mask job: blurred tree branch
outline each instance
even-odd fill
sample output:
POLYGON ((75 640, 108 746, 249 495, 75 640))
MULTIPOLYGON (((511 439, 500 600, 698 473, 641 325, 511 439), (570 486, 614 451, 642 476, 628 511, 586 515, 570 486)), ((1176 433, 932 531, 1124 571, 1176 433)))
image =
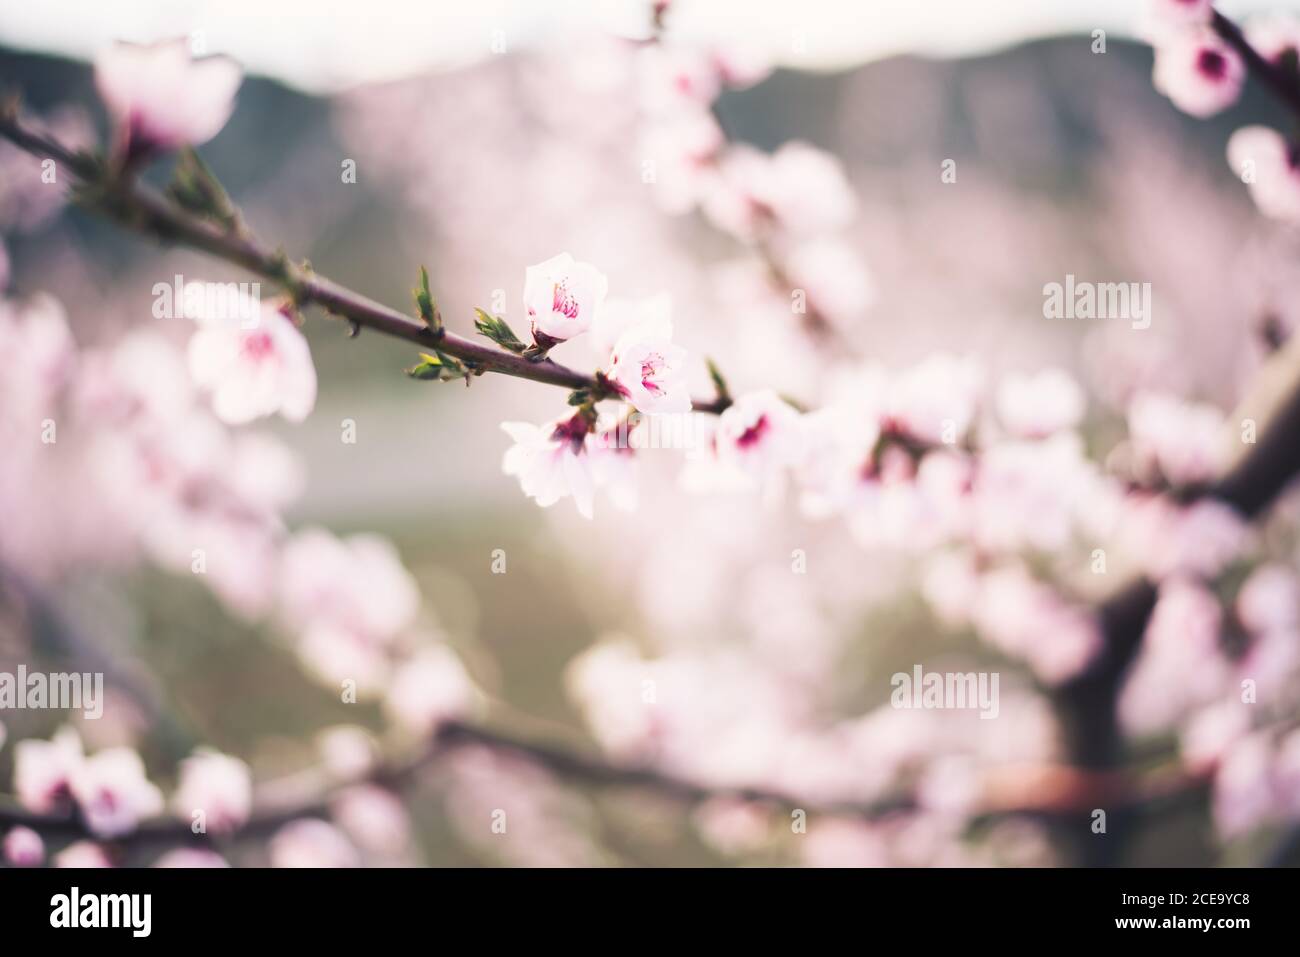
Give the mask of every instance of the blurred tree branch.
MULTIPOLYGON (((381 762, 363 777, 336 780, 318 773, 284 779, 261 788, 258 805, 248 821, 232 834, 194 834, 187 819, 161 818, 147 821, 126 835, 112 839, 98 838, 75 813, 35 814, 10 799, 0 799, 0 827, 25 826, 47 838, 88 839, 135 850, 184 844, 228 844, 249 838, 266 836, 295 819, 329 816, 332 796, 348 787, 367 783, 398 791, 412 787, 439 760, 460 747, 482 747, 536 764, 565 780, 602 788, 631 788, 653 791, 671 799, 693 804, 714 799, 728 799, 814 815, 876 820, 921 809, 913 798, 902 794, 865 802, 830 802, 808 800, 765 788, 707 786, 645 766, 622 764, 503 731, 459 722, 444 723, 425 748, 410 757, 381 762)), ((1054 765, 999 768, 984 780, 979 805, 972 810, 971 827, 980 827, 999 819, 1021 816, 1086 823, 1088 811, 1100 801, 1108 807, 1139 812, 1199 799, 1205 779, 1168 769, 1145 772, 1097 771, 1054 765)))
POLYGON ((1250 73, 1256 76, 1273 94, 1279 98, 1296 117, 1300 119, 1300 87, 1294 75, 1289 75, 1264 58, 1247 40, 1238 25, 1216 10, 1211 21, 1211 28, 1242 57, 1250 73))

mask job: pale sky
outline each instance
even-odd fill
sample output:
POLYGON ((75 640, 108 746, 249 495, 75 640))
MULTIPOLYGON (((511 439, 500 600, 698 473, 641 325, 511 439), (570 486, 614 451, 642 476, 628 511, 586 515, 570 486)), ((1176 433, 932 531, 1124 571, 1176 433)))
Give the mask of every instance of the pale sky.
MULTIPOLYGON (((142 42, 198 32, 207 51, 235 56, 249 72, 272 76, 308 90, 325 91, 461 64, 492 55, 494 43, 507 49, 541 43, 552 45, 594 28, 614 29, 636 23, 643 0, 34 0, 0 0, 0 42, 7 46, 53 52, 85 59, 114 38, 142 42)), ((904 52, 950 55, 984 51, 1033 37, 1098 29, 1129 37, 1138 29, 1145 0, 675 0, 674 29, 699 38, 723 37, 766 52, 777 64, 827 70, 904 52)), ((1220 9, 1233 16, 1261 10, 1300 10, 1300 0, 1224 0, 1220 9)))

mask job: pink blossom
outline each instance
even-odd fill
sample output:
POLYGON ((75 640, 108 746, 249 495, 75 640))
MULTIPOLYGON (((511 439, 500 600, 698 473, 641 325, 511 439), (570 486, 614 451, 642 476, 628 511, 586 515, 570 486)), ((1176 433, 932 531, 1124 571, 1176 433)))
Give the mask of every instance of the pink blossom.
POLYGON ((1226 753, 1215 777, 1213 792, 1213 812, 1216 825, 1220 833, 1228 838, 1237 837, 1272 819, 1276 811, 1276 806, 1271 777, 1272 751, 1265 735, 1257 733, 1240 741, 1226 753))
POLYGON ((1157 468, 1166 480, 1175 485, 1192 484, 1209 480, 1217 475, 1225 460, 1224 417, 1221 411, 1210 405, 1185 401, 1165 394, 1143 392, 1134 397, 1128 409, 1128 422, 1133 450, 1139 469, 1157 468))
POLYGON ((592 503, 594 484, 590 458, 586 447, 589 424, 580 412, 541 426, 520 422, 503 422, 501 427, 515 443, 503 456, 503 472, 507 475, 517 477, 524 493, 542 507, 549 507, 565 497, 572 496, 579 513, 589 520, 593 514, 592 503))
POLYGON ((925 566, 921 582, 921 591, 931 608, 943 623, 951 627, 959 627, 968 623, 974 609, 980 586, 978 570, 971 556, 961 552, 942 552, 928 561, 925 566))
POLYGON ((230 864, 218 853, 210 849, 193 847, 186 847, 173 849, 163 854, 154 862, 153 867, 166 869, 179 868, 187 869, 206 868, 213 868, 220 869, 229 868, 230 864))
POLYGON ((29 810, 39 813, 49 813, 68 803, 72 794, 72 780, 85 759, 80 738, 72 726, 65 726, 58 731, 49 742, 29 738, 18 742, 14 749, 14 789, 19 801, 29 810))
POLYGON ((173 796, 172 806, 176 814, 185 820, 193 820, 200 811, 207 829, 214 833, 229 833, 241 827, 247 820, 252 808, 252 787, 251 772, 246 762, 208 749, 200 749, 181 763, 178 789, 173 796))
POLYGON ((323 684, 334 687, 351 686, 359 696, 372 697, 382 692, 391 678, 391 665, 388 654, 389 641, 368 633, 342 627, 339 623, 327 620, 316 620, 308 623, 299 634, 296 651, 304 669, 323 684))
POLYGON ((631 641, 609 641, 593 645, 570 662, 565 673, 565 687, 570 698, 583 709, 587 722, 602 745, 613 754, 623 756, 636 754, 654 734, 654 709, 649 706, 642 691, 651 672, 631 641))
POLYGON ((1284 700, 1300 677, 1300 629, 1276 629, 1250 636, 1245 652, 1235 662, 1235 672, 1238 684, 1248 679, 1255 682, 1257 693, 1262 699, 1284 700))
POLYGON ((596 361, 603 362, 608 358, 621 338, 630 331, 638 328, 667 331, 671 338, 673 304, 671 294, 661 293, 656 295, 638 298, 612 298, 605 301, 595 315, 591 331, 591 344, 596 361))
POLYGON ((1245 24, 1244 31, 1247 41, 1264 59, 1279 67, 1285 66, 1288 58, 1300 56, 1300 18, 1287 12, 1252 16, 1245 24))
POLYGON ((1098 477, 1086 456, 1082 440, 1077 433, 1063 432, 1044 439, 993 444, 980 459, 974 482, 972 536, 982 549, 1014 551, 1027 547, 1049 552, 1069 545, 1079 514, 1079 503, 1098 477))
POLYGON ((836 157, 804 142, 790 141, 770 156, 745 145, 731 146, 719 162, 720 183, 705 196, 704 211, 717 226, 745 240, 758 239, 774 228, 791 237, 807 237, 840 228, 850 222, 856 211, 856 197, 836 157))
POLYGON ((212 138, 225 124, 233 109, 234 95, 241 81, 241 71, 235 63, 221 57, 192 61, 184 39, 146 46, 117 43, 95 57, 95 85, 117 123, 123 156, 136 157, 203 143, 212 138))
POLYGON ((982 790, 979 769, 972 755, 939 755, 929 763, 917 784, 917 802, 921 808, 935 813, 958 818, 974 813, 982 796, 982 790))
POLYGON ((713 54, 713 60, 724 83, 732 89, 743 89, 761 82, 771 74, 773 67, 771 59, 759 44, 747 43, 737 40, 727 42, 725 46, 716 49, 713 54))
POLYGON ((824 518, 841 512, 860 499, 862 483, 866 480, 880 435, 878 420, 850 403, 834 403, 804 415, 801 424, 803 436, 798 472, 801 494, 800 505, 805 514, 813 518, 824 518))
POLYGON ((6 835, 0 848, 0 855, 7 864, 14 867, 34 867, 42 864, 45 857, 44 843, 39 834, 27 827, 20 826, 12 828, 6 835))
POLYGON ((641 130, 641 153, 651 164, 655 199, 663 209, 672 214, 684 214, 703 200, 714 186, 717 175, 716 160, 725 143, 725 137, 712 115, 703 110, 688 110, 657 118, 641 130))
POLYGON ((645 111, 654 114, 681 112, 710 104, 720 92, 721 78, 717 64, 703 52, 673 44, 654 44, 643 49, 639 55, 641 108, 645 111))
POLYGON ((752 802, 722 798, 715 798, 700 805, 694 813, 693 818, 696 827, 704 840, 722 853, 731 856, 754 852, 763 846, 771 837, 773 818, 771 811, 752 802))
POLYGON ((72 793, 89 828, 100 837, 116 837, 131 832, 141 820, 160 813, 164 803, 160 790, 147 780, 143 763, 137 752, 124 746, 104 750, 84 760, 73 774, 71 784, 72 793))
POLYGON ((1255 633, 1294 629, 1300 622, 1300 584, 1293 569, 1278 563, 1269 563, 1258 566, 1240 587, 1235 603, 1237 617, 1244 627, 1255 633))
POLYGON ((637 509, 639 498, 637 456, 633 445, 636 440, 638 423, 621 431, 616 428, 594 431, 587 436, 586 449, 594 485, 606 495, 617 509, 630 513, 637 509), (623 436, 627 437, 627 444, 620 444, 623 436))
POLYGON ((523 300, 535 342, 544 349, 581 334, 589 329, 607 294, 608 279, 591 264, 576 261, 566 252, 526 269, 523 300))
POLYGON ((1198 27, 1178 31, 1157 39, 1153 80, 1157 90, 1167 96, 1180 109, 1193 116, 1207 117, 1219 112, 1236 102, 1245 79, 1245 66, 1239 55, 1207 28, 1198 27))
POLYGON ((305 630, 318 624, 346 632, 366 641, 387 642, 413 622, 419 611, 420 595, 416 582, 403 565, 395 547, 381 536, 362 534, 340 539, 320 528, 306 528, 294 535, 282 548, 279 575, 279 591, 281 612, 290 627, 305 630))
POLYGON ((269 851, 271 867, 280 868, 333 868, 356 867, 360 862, 356 849, 336 827, 324 821, 313 819, 302 819, 285 824, 271 839, 269 851))
POLYGON ((1119 704, 1119 715, 1125 726, 1139 733, 1149 733, 1165 729, 1191 711, 1220 698, 1230 671, 1219 646, 1222 611, 1215 596, 1194 579, 1175 577, 1161 583, 1156 604, 1146 629, 1141 651, 1122 689, 1119 704))
POLYGON ((1251 724, 1250 707, 1234 698, 1203 708, 1191 718, 1180 732, 1179 744, 1183 762, 1194 772, 1212 771, 1240 740, 1249 733, 1251 724))
POLYGON ((802 861, 805 866, 820 868, 844 868, 883 867, 889 865, 888 846, 880 830, 865 822, 840 818, 831 818, 813 822, 799 844, 802 861))
POLYGON ((682 413, 690 410, 691 402, 686 379, 687 351, 671 343, 673 331, 671 321, 665 318, 633 323, 622 333, 611 352, 609 377, 629 403, 642 413, 682 413))
POLYGON ((1058 368, 1049 368, 1030 374, 1011 373, 1000 383, 997 394, 997 407, 1000 421, 1011 434, 1025 438, 1040 438, 1077 425, 1084 414, 1085 401, 1083 391, 1069 374, 1058 368))
POLYGON ((376 786, 366 784, 347 788, 337 794, 330 802, 331 814, 334 820, 359 847, 366 851, 386 857, 399 857, 411 846, 411 822, 403 804, 392 792, 376 786))
POLYGON ((229 424, 243 424, 260 417, 279 413, 292 422, 302 422, 315 406, 317 388, 317 378, 307 341, 281 306, 260 303, 249 307, 257 309, 258 321, 248 329, 227 318, 197 316, 199 327, 189 342, 188 359, 190 374, 198 387, 212 394, 212 408, 217 417, 229 424))
POLYGON ((1300 222, 1300 154, 1295 146, 1281 134, 1268 127, 1253 125, 1237 129, 1228 140, 1227 155, 1229 164, 1237 175, 1241 177, 1260 212, 1271 218, 1291 222, 1300 222))
POLYGON ((396 723, 418 734, 434 733, 443 723, 465 717, 475 709, 479 700, 478 691, 457 656, 445 646, 437 645, 422 650, 398 669, 384 703, 385 710, 396 723))
POLYGON ((1002 651, 1025 660, 1041 679, 1054 684, 1067 680, 1082 671, 1100 650, 1102 642, 1098 623, 1089 612, 1066 604, 1047 586, 1033 580, 1023 566, 1012 565, 983 576, 975 612, 975 622, 980 635, 1002 651))
POLYGON ((354 780, 364 776, 376 765, 379 755, 378 746, 372 734, 365 729, 355 725, 341 725, 328 728, 317 735, 316 742, 325 769, 332 775, 342 780, 354 780))
POLYGON ((886 432, 895 431, 928 443, 956 443, 964 437, 974 420, 983 383, 982 371, 974 360, 940 353, 887 378, 880 411, 882 428, 886 432))
POLYGON ((1140 497, 1130 496, 1120 528, 1120 540, 1126 551, 1133 555, 1149 576, 1158 580, 1183 573, 1211 578, 1240 555, 1250 541, 1250 530, 1244 519, 1231 507, 1217 499, 1202 498, 1184 506, 1163 496, 1140 497), (1151 548, 1153 542, 1161 543, 1159 548, 1151 548))
POLYGON ((875 299, 875 290, 870 273, 864 264, 862 252, 842 240, 821 236, 795 245, 785 256, 783 266, 786 277, 792 286, 805 292, 807 297, 806 307, 837 323, 848 324, 861 317, 875 299))
POLYGON ((153 423, 170 424, 183 420, 191 411, 193 389, 183 355, 171 339, 152 329, 135 329, 123 337, 109 350, 85 354, 77 384, 79 411, 96 419, 118 425, 153 423))
POLYGON ((1212 12, 1212 0, 1149 0, 1149 8, 1152 14, 1163 22, 1179 25, 1204 24, 1209 22, 1212 12))
POLYGON ((302 463, 284 443, 268 433, 252 431, 241 431, 234 435, 230 454, 231 458, 228 479, 231 491, 240 501, 250 503, 264 511, 277 512, 296 501, 305 485, 305 475, 302 463))
POLYGON ((1292 728, 1277 742, 1273 773, 1275 790, 1281 815, 1288 819, 1293 819, 1300 814, 1300 732, 1292 728))
POLYGON ((83 840, 72 843, 53 856, 54 867, 79 869, 94 868, 110 868, 114 866, 106 850, 100 845, 88 840, 83 840))
POLYGON ((770 389, 740 395, 719 417, 715 434, 715 450, 718 461, 764 486, 779 476, 784 469, 797 464, 803 452, 803 437, 800 414, 770 389))
POLYGON ((77 368, 76 345, 68 327, 66 315, 61 305, 49 296, 37 295, 19 304, 0 299, 0 330, 6 342, 6 368, 4 377, 0 379, 0 406, 8 416, 32 415, 38 420, 52 411, 50 404, 72 380, 77 368))

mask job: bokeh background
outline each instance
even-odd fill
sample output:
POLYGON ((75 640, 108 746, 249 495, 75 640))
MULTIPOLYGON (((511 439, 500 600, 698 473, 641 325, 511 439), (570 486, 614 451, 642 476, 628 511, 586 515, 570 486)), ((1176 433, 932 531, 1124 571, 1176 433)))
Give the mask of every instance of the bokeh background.
MULTIPOLYGON (((1062 365, 1088 386, 1088 446, 1103 453, 1121 433, 1122 409, 1138 382, 1230 406, 1262 361, 1266 323, 1294 328, 1300 292, 1295 236, 1261 219, 1223 157, 1228 133, 1246 122, 1278 123, 1280 109, 1253 86, 1230 116, 1202 122, 1179 113, 1151 87, 1151 59, 1133 3, 744 4, 744 12, 682 1, 680 30, 693 41, 737 44, 777 63, 770 77, 720 97, 715 111, 729 137, 768 150, 804 139, 838 156, 859 198, 847 238, 870 274, 870 292, 836 321, 849 350, 900 365, 937 351, 976 354, 992 373, 1062 365), (1042 318, 1043 285, 1065 277, 1152 282, 1156 305, 1152 329, 1042 318), (940 163, 956 160, 957 184, 940 183, 940 163), (1092 29, 1107 30, 1106 52, 1092 52, 1092 29)), ((0 4, 0 78, 71 137, 103 137, 87 56, 108 40, 202 34, 208 51, 232 54, 250 67, 232 121, 202 152, 257 232, 345 285, 405 309, 419 264, 427 265, 447 323, 462 332, 499 289, 518 329, 523 268, 564 249, 606 271, 615 295, 672 294, 678 342, 721 363, 734 390, 768 386, 816 402, 829 360, 796 326, 768 323, 747 291, 754 255, 697 216, 665 213, 642 177, 625 12, 571 4, 545 13, 520 6, 383 3, 285 5, 273 15, 250 4, 0 4), (356 160, 357 182, 339 181, 345 159, 356 160)), ((501 471, 502 419, 539 420, 562 412, 562 392, 495 376, 450 386, 406 379, 412 348, 316 318, 305 326, 322 385, 316 409, 304 424, 270 426, 301 460, 307 481, 288 524, 389 535, 420 585, 425 607, 512 727, 582 746, 590 737, 565 685, 565 667, 592 643, 620 634, 652 654, 685 650, 765 669, 764 680, 719 691, 719 725, 734 725, 733 743, 705 761, 744 751, 767 677, 817 692, 800 698, 824 722, 866 713, 889 699, 888 675, 921 660, 1004 667, 1004 713, 1015 707, 1016 671, 968 633, 942 627, 918 595, 912 558, 859 544, 846 527, 715 495, 682 500, 670 462, 654 462, 635 515, 604 508, 587 524, 565 503, 543 512, 501 471), (787 574, 792 547, 814 556, 807 577, 787 574), (509 574, 491 574, 493 550, 509 555, 509 574), (341 422, 355 420, 358 442, 340 442, 341 422)), ((378 707, 346 704, 307 677, 272 628, 239 623, 197 582, 144 567, 127 572, 80 569, 49 592, 50 612, 73 624, 165 718, 123 698, 105 722, 81 724, 88 741, 134 741, 161 775, 197 741, 243 756, 264 779, 310 765, 312 734, 341 722, 384 727, 378 707)), ((410 807, 417 830, 406 864, 799 862, 799 852, 780 840, 740 859, 701 836, 698 819, 668 799, 533 781, 534 770, 469 752, 410 807), (523 779, 537 796, 536 829, 498 843, 466 822, 523 779)), ((213 280, 245 278, 214 261, 150 243, 30 194, 32 159, 0 146, 0 211, 9 295, 55 292, 81 345, 105 344, 151 319, 152 286, 176 274, 213 280)), ((1251 845, 1224 849, 1201 802, 1152 821, 1126 861, 1175 865, 1251 859, 1251 845)), ((1053 863, 1050 832, 1013 821, 999 826, 980 863, 1053 863)), ((0 661, 76 661, 78 652, 35 641, 11 619, 0 633, 0 661)), ((1043 709, 1029 699, 1021 718, 978 730, 991 737, 1039 733, 1043 709)), ((11 739, 51 733, 62 715, 4 715, 11 739)), ((559 361, 593 367, 591 347, 577 340, 556 350, 559 361)), ((259 863, 265 851, 254 844, 233 857, 259 863)), ((7 776, 13 748, 0 752, 0 781, 7 776)), ((848 835, 830 843, 850 859, 848 835)))

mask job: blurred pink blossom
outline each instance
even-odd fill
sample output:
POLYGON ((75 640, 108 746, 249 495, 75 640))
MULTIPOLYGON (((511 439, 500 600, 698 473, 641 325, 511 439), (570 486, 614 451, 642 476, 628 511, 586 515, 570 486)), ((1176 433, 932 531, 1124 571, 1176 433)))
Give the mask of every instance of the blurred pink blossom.
POLYGON ((67 805, 72 796, 72 781, 85 759, 80 737, 72 726, 64 726, 50 740, 24 739, 14 745, 14 790, 23 806, 36 813, 48 813, 67 805))
POLYGON ((92 868, 110 868, 114 866, 106 850, 100 845, 88 840, 82 840, 72 843, 54 855, 53 861, 54 867, 79 869, 92 868))
POLYGON ((1268 217, 1289 222, 1300 222, 1300 156, 1295 145, 1273 129, 1256 124, 1237 129, 1229 139, 1227 147, 1228 164, 1247 185, 1250 194, 1259 210, 1268 217))
POLYGON ((124 155, 135 156, 201 144, 212 138, 224 126, 233 109, 234 95, 241 81, 241 71, 234 62, 220 57, 192 61, 186 40, 182 39, 146 46, 118 43, 102 51, 95 59, 95 79, 98 90, 115 120, 124 155))
POLYGON ((197 387, 212 394, 212 410, 224 423, 241 424, 278 412, 291 422, 302 422, 312 410, 316 401, 317 378, 307 341, 280 305, 257 303, 257 323, 247 329, 229 318, 197 316, 200 326, 190 340, 188 351, 189 371, 197 387))
POLYGON ((764 390, 740 395, 719 417, 714 438, 716 458, 721 465, 743 475, 762 488, 770 487, 786 469, 797 463, 803 452, 803 437, 800 414, 772 390, 764 390))
POLYGON ((276 868, 341 868, 358 866, 360 862, 356 849, 338 828, 324 821, 313 819, 302 819, 286 824, 272 836, 269 847, 270 865, 276 868))
POLYGON ((1208 23, 1212 13, 1212 0, 1149 0, 1149 8, 1153 14, 1162 20, 1179 25, 1208 23))
POLYGON ((358 785, 340 791, 330 802, 332 818, 362 850, 387 858, 399 858, 410 848, 412 839, 410 818, 401 800, 391 792, 373 785, 358 785))
POLYGON ((997 393, 997 410, 1003 426, 1013 435, 1025 438, 1040 438, 1078 425, 1086 408, 1083 390, 1069 374, 1058 368, 1048 368, 1031 374, 1013 373, 1006 376, 999 385, 997 393))
POLYGON ((791 140, 769 155, 743 144, 730 146, 719 160, 720 181, 704 196, 704 212, 717 227, 744 240, 760 239, 774 226, 791 237, 807 237, 837 229, 850 223, 856 211, 856 197, 835 157, 807 143, 791 140))
POLYGON ((242 826, 247 820, 252 809, 252 787, 251 772, 247 764, 241 760, 210 749, 198 749, 195 753, 181 762, 178 788, 172 799, 173 810, 180 818, 190 821, 201 811, 207 831, 219 834, 232 832, 242 826))
POLYGON ((1246 69, 1241 57, 1207 27, 1193 27, 1173 32, 1157 39, 1153 80, 1156 89, 1168 97, 1180 110, 1197 117, 1207 117, 1219 112, 1236 102, 1245 80, 1246 69))
POLYGON ((1276 66, 1284 67, 1288 56, 1295 57, 1300 54, 1300 18, 1290 13, 1278 12, 1252 16, 1245 22, 1244 31, 1246 39, 1263 58, 1276 66))
POLYGON ((1217 475, 1225 461, 1224 416, 1220 410, 1207 404, 1188 402, 1169 395, 1144 391, 1133 398, 1128 411, 1128 421, 1132 446, 1140 469, 1156 468, 1168 482, 1177 485, 1208 481, 1217 475))
POLYGON ((210 849, 193 847, 183 847, 169 850, 158 858, 152 865, 156 868, 163 868, 167 869, 176 868, 229 868, 230 864, 218 853, 210 849))
POLYGON ((1294 570, 1280 563, 1267 563, 1258 566, 1242 584, 1235 601, 1236 614, 1242 625, 1252 632, 1262 633, 1267 631, 1295 629, 1300 623, 1300 584, 1294 570))
POLYGON ((27 827, 17 826, 8 831, 0 845, 0 855, 6 864, 13 867, 33 867, 41 865, 45 858, 45 848, 43 840, 37 832, 27 827))
POLYGON ((279 575, 280 607, 288 627, 304 630, 318 622, 379 642, 388 642, 413 622, 421 607, 418 587, 391 542, 379 536, 360 534, 341 539, 318 527, 301 530, 286 542, 281 552, 279 575))
POLYGON ((475 711, 480 695, 457 656, 446 646, 437 645, 423 649, 397 670, 384 702, 386 713, 399 725, 421 735, 433 734, 444 722, 465 717, 475 711))
POLYGON ((160 790, 147 780, 143 763, 138 753, 128 747, 108 748, 85 759, 72 774, 71 789, 88 827, 98 836, 109 838, 129 833, 141 820, 161 813, 164 802, 160 790))

